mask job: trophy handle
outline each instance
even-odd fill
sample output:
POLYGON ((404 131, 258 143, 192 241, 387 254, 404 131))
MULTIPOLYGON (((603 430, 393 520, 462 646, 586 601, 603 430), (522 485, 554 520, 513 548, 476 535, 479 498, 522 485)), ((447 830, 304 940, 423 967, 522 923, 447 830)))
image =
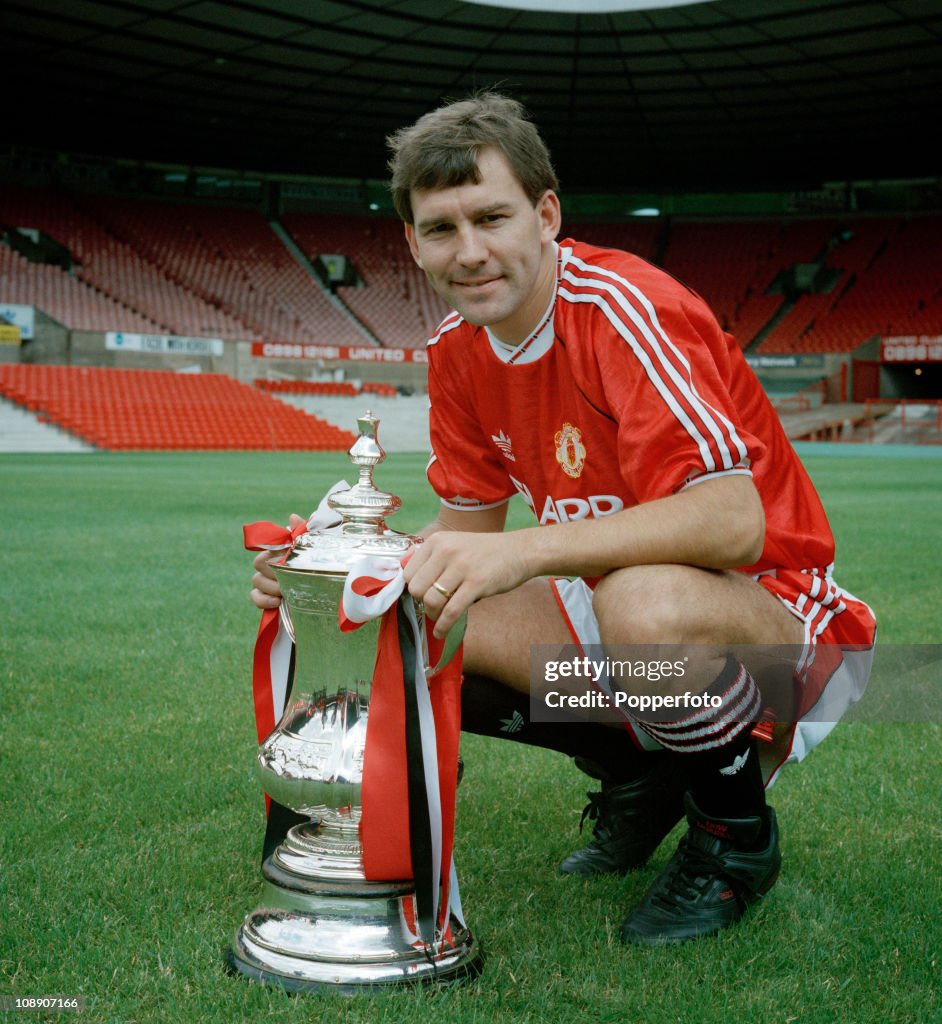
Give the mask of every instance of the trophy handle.
POLYGON ((295 632, 286 600, 283 600, 279 606, 279 618, 293 644, 296 642, 295 636, 295 632))
POLYGON ((426 678, 431 678, 447 665, 452 659, 463 640, 467 624, 467 614, 465 611, 446 635, 445 641, 441 657, 434 667, 429 667, 426 650, 426 678))

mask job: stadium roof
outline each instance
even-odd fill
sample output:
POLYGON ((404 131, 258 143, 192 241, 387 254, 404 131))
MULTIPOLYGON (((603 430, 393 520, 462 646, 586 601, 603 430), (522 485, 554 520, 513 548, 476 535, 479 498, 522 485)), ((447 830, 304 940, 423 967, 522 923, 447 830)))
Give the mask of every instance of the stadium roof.
POLYGON ((13 77, 4 116, 5 142, 48 149, 195 165, 359 179, 384 177, 384 136, 444 100, 495 84, 525 102, 550 145, 565 187, 814 187, 827 180, 936 177, 940 171, 934 151, 942 91, 942 0, 722 0, 691 4, 605 2, 606 13, 548 11, 555 0, 473 3, 452 0, 9 0, 1 0, 4 70, 13 77))

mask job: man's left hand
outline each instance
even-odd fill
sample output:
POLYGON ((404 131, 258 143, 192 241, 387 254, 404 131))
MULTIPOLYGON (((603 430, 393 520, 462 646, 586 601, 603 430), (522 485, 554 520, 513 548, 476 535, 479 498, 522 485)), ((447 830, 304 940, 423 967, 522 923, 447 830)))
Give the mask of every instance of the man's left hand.
POLYGON ((441 639, 471 605, 482 598, 514 589, 531 577, 524 551, 523 531, 507 533, 475 533, 440 531, 430 535, 414 551, 404 569, 405 581, 411 595, 423 603, 428 617, 435 621, 434 635, 441 639))

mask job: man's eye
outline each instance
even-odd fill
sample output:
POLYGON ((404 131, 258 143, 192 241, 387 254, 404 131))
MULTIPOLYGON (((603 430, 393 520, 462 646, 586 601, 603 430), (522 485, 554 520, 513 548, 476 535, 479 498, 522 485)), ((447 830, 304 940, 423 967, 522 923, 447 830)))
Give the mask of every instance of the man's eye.
POLYGON ((504 214, 498 214, 490 214, 483 217, 482 221, 486 223, 493 223, 501 221, 506 218, 504 214))

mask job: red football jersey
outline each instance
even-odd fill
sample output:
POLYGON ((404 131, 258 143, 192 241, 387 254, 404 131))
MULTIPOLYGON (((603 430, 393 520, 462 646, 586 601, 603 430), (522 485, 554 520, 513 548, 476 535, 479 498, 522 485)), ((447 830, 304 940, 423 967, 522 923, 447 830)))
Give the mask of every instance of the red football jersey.
POLYGON ((605 515, 679 491, 721 474, 750 473, 763 502, 766 519, 765 546, 759 563, 742 569, 752 574, 777 568, 825 570, 834 560, 833 538, 823 507, 771 404, 734 339, 723 332, 704 301, 672 277, 636 256, 567 240, 558 247, 557 289, 540 329, 515 349, 503 345, 484 328, 471 326, 456 313, 446 318, 428 347, 432 457, 427 471, 431 484, 446 505, 461 509, 499 504, 519 492, 543 525, 605 515))

